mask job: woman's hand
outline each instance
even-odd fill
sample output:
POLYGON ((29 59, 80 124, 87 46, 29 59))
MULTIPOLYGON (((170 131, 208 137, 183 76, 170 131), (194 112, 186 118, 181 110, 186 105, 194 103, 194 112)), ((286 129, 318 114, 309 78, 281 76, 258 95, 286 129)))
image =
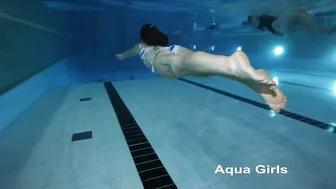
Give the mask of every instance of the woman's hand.
POLYGON ((122 54, 116 54, 116 58, 119 60, 124 60, 124 55, 122 54))

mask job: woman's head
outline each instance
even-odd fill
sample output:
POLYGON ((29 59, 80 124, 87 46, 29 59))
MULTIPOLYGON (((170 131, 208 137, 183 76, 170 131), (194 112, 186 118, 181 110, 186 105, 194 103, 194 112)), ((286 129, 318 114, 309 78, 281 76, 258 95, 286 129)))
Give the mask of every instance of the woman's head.
POLYGON ((142 42, 149 46, 168 46, 168 36, 166 35, 153 25, 151 24, 146 24, 142 26, 140 33, 140 35, 142 42))

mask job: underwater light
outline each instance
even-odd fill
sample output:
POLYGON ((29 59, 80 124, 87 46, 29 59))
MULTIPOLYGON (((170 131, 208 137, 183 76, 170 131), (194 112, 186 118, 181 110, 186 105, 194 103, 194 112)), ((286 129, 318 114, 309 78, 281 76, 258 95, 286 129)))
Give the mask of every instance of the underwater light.
POLYGON ((328 123, 330 124, 326 130, 331 133, 336 133, 336 123, 334 122, 330 122, 332 123, 328 123))
POLYGON ((193 47, 194 51, 196 49, 196 45, 194 45, 193 47))
POLYGON ((336 94, 336 82, 333 87, 333 90, 336 94))
POLYGON ((284 50, 283 47, 279 46, 277 46, 274 50, 274 54, 277 55, 281 55, 282 54, 284 50))
POLYGON ((215 50, 215 46, 212 46, 211 49, 213 52, 215 50))
POLYGON ((272 110, 270 110, 270 112, 269 116, 271 117, 275 117, 276 115, 276 113, 272 110))
POLYGON ((237 51, 241 51, 243 49, 239 46, 237 49, 237 51))
POLYGON ((329 126, 326 130, 331 133, 335 133, 335 129, 336 131, 335 126, 329 126))
POLYGON ((279 78, 275 77, 274 76, 273 81, 277 82, 276 83, 277 86, 278 84, 278 79, 279 78))

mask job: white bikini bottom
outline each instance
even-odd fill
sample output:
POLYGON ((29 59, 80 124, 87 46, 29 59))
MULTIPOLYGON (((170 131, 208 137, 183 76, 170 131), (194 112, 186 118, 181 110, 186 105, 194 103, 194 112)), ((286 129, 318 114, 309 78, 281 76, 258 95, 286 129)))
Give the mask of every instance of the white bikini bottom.
POLYGON ((177 45, 170 45, 172 46, 164 47, 163 47, 157 50, 154 55, 153 60, 151 62, 152 72, 156 72, 155 71, 153 63, 155 56, 162 50, 168 50, 174 53, 175 54, 177 54, 177 51, 179 46, 177 45))

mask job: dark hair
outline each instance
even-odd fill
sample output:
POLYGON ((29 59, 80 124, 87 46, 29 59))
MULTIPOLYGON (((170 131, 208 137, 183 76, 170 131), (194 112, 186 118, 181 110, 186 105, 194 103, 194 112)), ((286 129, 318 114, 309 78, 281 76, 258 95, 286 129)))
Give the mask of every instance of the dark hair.
POLYGON ((158 28, 151 24, 147 24, 143 25, 140 32, 140 36, 142 40, 146 45, 151 46, 168 46, 168 36, 159 30, 158 28))

